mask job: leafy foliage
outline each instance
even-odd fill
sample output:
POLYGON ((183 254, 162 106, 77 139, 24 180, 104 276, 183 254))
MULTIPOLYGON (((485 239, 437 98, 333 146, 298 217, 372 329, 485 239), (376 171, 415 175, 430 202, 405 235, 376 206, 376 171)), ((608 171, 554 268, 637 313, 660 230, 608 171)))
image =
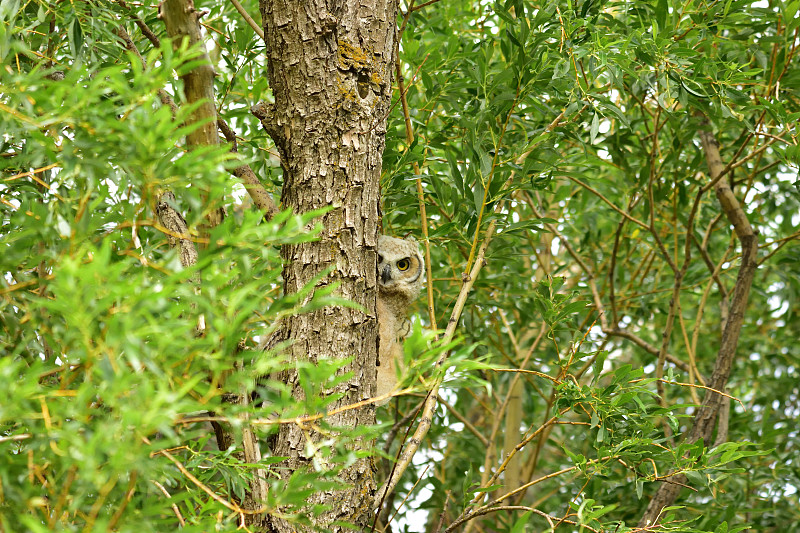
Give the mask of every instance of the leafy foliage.
MULTIPOLYGON (((657 488, 684 473, 687 486, 653 531, 793 530, 800 526, 797 464, 800 260, 797 124, 800 114, 798 1, 658 2, 443 1, 400 6, 399 72, 403 75, 388 125, 382 182, 385 234, 414 233, 426 248, 431 299, 421 298, 405 350, 407 394, 377 412, 384 424, 373 428, 329 428, 322 416, 332 399, 326 392, 346 378, 336 361, 301 367, 307 398, 298 403, 274 376, 287 365, 278 352, 255 352, 282 316, 342 301, 311 286, 291 297, 281 295, 279 245, 315 238, 314 219, 283 212, 268 222, 248 208, 229 169, 246 161, 271 192, 281 183, 279 157, 249 108, 270 96, 261 41, 230 3, 204 1, 207 47, 217 73, 215 106, 240 137, 238 157, 226 147, 184 152, 190 107, 182 103, 178 75, 198 65, 196 50, 173 51, 153 8, 118 2, 46 3, 11 1, 0 2, 0 168, 0 375, 8 400, 0 403, 0 529, 9 531, 112 530, 235 530, 252 477, 267 469, 270 488, 264 510, 308 522, 307 496, 340 484, 335 474, 358 454, 374 454, 385 476, 414 427, 417 405, 438 375, 446 377, 438 410, 411 468, 378 516, 396 530, 589 531, 638 531, 637 523, 657 488), (739 242, 711 189, 705 156, 696 134, 714 132, 732 190, 759 236, 759 263, 726 393, 731 399, 712 442, 686 440, 715 365, 741 260, 739 242), (243 463, 239 445, 218 451, 208 420, 228 423, 237 438, 250 427, 266 442, 278 423, 316 423, 332 437, 307 446, 315 471, 282 472, 279 458, 266 454, 259 465, 243 463), (153 210, 157 197, 171 189, 200 252, 196 265, 183 268, 153 210), (269 407, 229 403, 225 394, 255 391, 269 407), (224 204, 233 216, 206 232, 205 215, 224 204), (453 316, 458 325, 452 338, 436 339, 453 316), (124 29, 143 58, 127 48, 118 28, 124 29), (381 455, 367 444, 380 434, 381 455)), ((241 2, 257 18, 257 1, 241 2)))
MULTIPOLYGON (((267 455, 260 464, 243 464, 240 446, 217 451, 208 419, 228 423, 240 437, 245 415, 262 418, 252 427, 265 439, 277 425, 258 410, 226 401, 226 393, 256 390, 256 377, 280 371, 287 364, 277 353, 253 351, 283 316, 342 302, 331 291, 308 287, 288 297, 280 294, 281 261, 278 246, 313 239, 321 228, 313 222, 318 213, 298 217, 284 211, 265 223, 259 213, 246 210, 203 233, 204 215, 217 205, 208 198, 242 198, 227 169, 233 164, 227 147, 183 152, 189 106, 180 106, 175 117, 156 92, 175 83, 175 74, 195 67, 194 51, 143 47, 147 67, 125 49, 111 29, 130 19, 126 9, 101 3, 72 8, 3 2, 5 22, 2 114, 3 154, 0 307, 0 372, 8 399, 0 407, 0 480, 0 530, 17 531, 174 529, 180 523, 186 531, 236 530, 242 515, 236 511, 256 470, 281 460, 267 455), (154 212, 155 198, 167 189, 180 192, 173 207, 188 218, 193 243, 201 249, 197 263, 183 268, 154 212), (47 49, 53 55, 51 65, 38 58, 47 49), (245 364, 249 371, 231 374, 233 367, 245 364), (40 40, 37 28, 49 32, 50 40, 40 40)), ((308 518, 298 511, 309 492, 331 487, 336 470, 272 477, 267 509, 308 518)), ((258 380, 277 420, 326 411, 322 397, 299 406, 277 381, 258 380)), ((345 464, 352 453, 345 445, 365 432, 351 431, 309 452, 332 465, 345 464)), ((320 362, 305 373, 312 389, 336 384, 341 364, 320 362)))
MULTIPOLYGON (((443 393, 450 404, 428 435, 432 453, 415 468, 428 485, 411 500, 430 512, 430 524, 475 520, 494 530, 578 529, 561 518, 602 531, 624 531, 635 525, 654 490, 676 473, 685 471, 693 488, 662 519, 663 530, 766 529, 798 523, 796 481, 786 454, 799 444, 789 429, 797 401, 796 305, 792 296, 800 279, 796 268, 798 211, 796 122, 798 110, 796 3, 610 2, 545 3, 508 0, 488 3, 441 2, 405 13, 400 57, 414 141, 407 143, 402 113, 394 116, 385 154, 385 210, 397 232, 419 227, 416 177, 423 188, 434 277, 435 320, 441 326, 481 243, 491 237, 487 262, 475 284, 460 332, 489 364, 528 372, 484 372, 485 390, 454 389, 443 393), (710 188, 705 156, 696 137, 699 129, 713 130, 732 173, 726 177, 760 237, 760 264, 727 392, 733 396, 726 443, 683 442, 714 364, 739 264, 737 243, 710 188), (669 306, 677 275, 686 260, 676 309, 669 306), (657 354, 666 335, 667 364, 659 375, 657 354), (512 495, 493 513, 476 515, 511 491, 512 495), (492 494, 488 501, 464 490, 471 484, 492 494), (527 443, 512 461, 506 455, 517 443, 527 443), (659 401, 657 377, 662 380, 665 401, 659 401), (516 486, 540 479, 527 489, 513 493, 516 486)), ((418 531, 415 512, 409 510, 407 531, 418 531)))

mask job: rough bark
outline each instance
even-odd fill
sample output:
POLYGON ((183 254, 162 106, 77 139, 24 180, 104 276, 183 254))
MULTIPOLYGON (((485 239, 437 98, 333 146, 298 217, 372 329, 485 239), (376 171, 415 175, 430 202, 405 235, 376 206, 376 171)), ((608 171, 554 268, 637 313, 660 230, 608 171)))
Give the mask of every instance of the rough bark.
MULTIPOLYGON (((333 408, 372 397, 375 387, 377 353, 376 284, 379 183, 387 113, 390 104, 396 9, 396 0, 333 1, 312 3, 262 0, 260 4, 265 31, 269 65, 268 76, 275 101, 253 109, 279 149, 284 173, 282 204, 298 213, 332 206, 322 220, 324 228, 319 242, 283 246, 285 293, 294 293, 327 267, 332 269, 322 284, 339 283, 338 294, 363 306, 366 312, 334 305, 285 320, 279 338, 290 340, 289 356, 295 360, 317 361, 323 358, 354 359, 343 371, 353 371, 352 378, 331 391, 344 394, 333 408)), ((347 530, 334 521, 345 521, 364 529, 372 522, 368 504, 376 486, 371 459, 360 459, 341 473, 343 489, 314 494, 307 503, 331 505, 331 509, 313 521, 331 531, 347 530)), ((307 467, 310 458, 304 456, 306 438, 317 439, 317 435, 294 425, 282 425, 271 452, 289 458, 275 473, 287 473, 307 467)), ((374 407, 366 406, 358 409, 346 410, 326 420, 334 426, 352 427, 374 423, 374 407)), ((297 527, 273 516, 266 526, 270 531, 297 531, 297 527)), ((296 372, 290 371, 283 377, 298 398, 303 396, 296 372)))
MULTIPOLYGON (((711 132, 703 130, 699 132, 715 192, 721 207, 741 243, 742 251, 741 263, 721 341, 712 376, 707 384, 710 389, 706 393, 700 406, 695 414, 692 427, 687 438, 690 443, 702 439, 707 446, 711 445, 715 423, 724 404, 725 398, 714 390, 724 391, 730 375, 743 322, 750 290, 757 266, 758 239, 745 213, 727 182, 727 179, 721 177, 724 167, 721 160, 718 142, 711 132)), ((663 508, 672 505, 676 500, 682 487, 688 481, 685 475, 677 475, 660 487, 651 500, 639 523, 640 528, 658 523, 663 508)), ((725 427, 719 431, 728 431, 725 427)))

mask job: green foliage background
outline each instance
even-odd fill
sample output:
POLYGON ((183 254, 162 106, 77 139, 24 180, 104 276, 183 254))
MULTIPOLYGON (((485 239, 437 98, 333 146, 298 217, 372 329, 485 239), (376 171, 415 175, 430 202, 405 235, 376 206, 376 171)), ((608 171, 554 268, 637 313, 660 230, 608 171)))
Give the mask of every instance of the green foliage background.
MULTIPOLYGON (((473 517, 463 527, 496 531, 633 531, 649 497, 672 470, 686 471, 691 485, 661 527, 672 532, 800 529, 797 457, 800 262, 797 122, 800 117, 799 1, 546 2, 441 0, 428 5, 401 5, 399 62, 404 84, 389 119, 382 183, 385 234, 413 233, 424 244, 422 206, 430 246, 432 318, 424 297, 416 308, 419 323, 431 330, 443 328, 483 241, 490 239, 486 260, 463 312, 440 409, 414 464, 391 502, 400 531, 446 530, 487 502, 515 489, 502 471, 504 437, 524 444, 515 463, 523 483, 544 478, 501 503, 514 507, 473 517), (732 397, 727 444, 682 441, 703 390, 697 375, 710 376, 739 263, 739 245, 712 192, 697 133, 712 130, 732 171, 726 178, 759 235, 761 253, 728 392, 732 397), (656 397, 656 357, 645 347, 662 345, 675 278, 670 263, 683 264, 687 238, 691 255, 669 341, 664 404, 656 397), (514 379, 522 382, 518 435, 505 427, 514 379)), ((193 67, 193 52, 153 46, 133 21, 137 16, 165 40, 155 8, 114 2, 47 3, 3 0, 0 4, 0 167, 0 370, 6 398, 0 404, 0 528, 9 531, 175 529, 180 514, 189 530, 235 530, 241 517, 211 497, 157 450, 167 449, 205 486, 229 502, 243 496, 254 467, 239 463, 235 450, 208 450, 209 427, 178 421, 210 410, 241 428, 244 407, 224 403, 217 385, 226 376, 229 390, 253 389, 254 377, 282 367, 277 354, 261 356, 252 372, 227 375, 263 337, 283 313, 301 312, 301 300, 280 297, 278 244, 313 238, 312 221, 283 214, 269 224, 245 208, 212 232, 195 268, 182 270, 152 210, 155 195, 169 187, 191 228, 199 227, 206 212, 243 195, 227 170, 235 163, 227 149, 183 152, 185 107, 174 117, 156 94, 162 88, 181 101, 176 73, 193 67), (131 35, 147 66, 122 46, 115 30, 121 25, 131 35), (200 314, 209 326, 203 337, 195 331, 200 314)), ((272 191, 281 185, 278 157, 248 107, 269 95, 262 44, 230 4, 206 1, 207 48, 217 71, 217 109, 242 138, 239 152, 272 191)), ((293 474, 284 484, 273 477, 268 510, 305 517, 306 492, 328 486, 335 470, 293 474)), ((427 383, 424 364, 405 381, 419 392, 377 411, 386 424, 378 444, 393 458, 427 383)), ((277 383, 269 384, 269 409, 283 417, 324 412, 326 399, 295 403, 277 383)), ((340 432, 316 451, 330 465, 349 461, 346 442, 361 435, 340 432)), ((307 369, 310 391, 338 378, 334 366, 307 369)), ((426 350, 429 338, 419 331, 405 347, 410 364, 426 350)), ((308 305, 328 304, 333 296, 319 293, 308 305)), ((242 3, 256 17, 257 1, 242 3)))

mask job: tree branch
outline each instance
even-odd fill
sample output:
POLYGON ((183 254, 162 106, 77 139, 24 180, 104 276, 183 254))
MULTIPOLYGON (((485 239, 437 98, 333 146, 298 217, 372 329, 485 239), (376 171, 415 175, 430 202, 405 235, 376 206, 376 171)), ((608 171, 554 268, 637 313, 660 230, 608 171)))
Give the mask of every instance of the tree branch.
MULTIPOLYGON (((757 266, 757 252, 758 248, 757 235, 753 230, 745 213, 726 180, 719 179, 724 170, 720 155, 718 142, 711 132, 702 129, 699 134, 706 157, 712 183, 721 206, 728 220, 733 226, 742 247, 742 261, 733 293, 729 316, 724 330, 713 373, 708 384, 708 388, 724 391, 729 378, 743 322, 750 290, 757 266)), ((710 443, 714 425, 725 397, 711 390, 707 390, 702 403, 695 415, 693 425, 687 438, 690 443, 702 439, 706 443, 710 443)), ((681 487, 678 483, 685 483, 686 477, 681 475, 675 478, 676 483, 662 484, 653 497, 639 523, 640 527, 651 526, 659 520, 663 508, 673 504, 679 495, 681 487)))
MULTIPOLYGON (((195 9, 193 0, 162 0, 159 6, 159 16, 163 21, 168 34, 173 42, 173 48, 178 49, 186 40, 189 46, 199 48, 202 63, 181 76, 183 82, 186 101, 190 105, 196 104, 188 122, 201 125, 186 135, 186 143, 189 150, 203 146, 216 146, 220 144, 217 128, 217 115, 214 103, 214 79, 215 73, 203 44, 199 20, 201 13, 195 9)), ((253 473, 250 492, 244 502, 244 508, 256 513, 267 497, 266 470, 257 468, 253 473)), ((255 434, 248 428, 243 433, 244 463, 257 464, 261 460, 259 444, 255 434)), ((206 218, 211 227, 219 225, 225 216, 224 208, 220 207, 209 211, 206 218)), ((232 439, 226 427, 214 428, 219 443, 232 439)), ((239 392, 235 401, 246 404, 248 394, 239 392)), ((207 202, 212 203, 213 199, 206 197, 207 202)), ((253 174, 251 178, 258 182, 257 177, 253 174)), ((242 419, 247 420, 246 413, 242 419)))
MULTIPOLYGON (((380 507, 386 495, 393 490, 410 464, 413 457, 432 424, 433 413, 437 404, 439 389, 444 376, 437 379, 426 397, 419 425, 408 443, 407 447, 400 456, 390 477, 378 490, 373 500, 373 509, 380 507)), ((468 295, 484 264, 485 254, 489 244, 495 234, 496 220, 492 220, 488 227, 483 241, 479 249, 469 275, 465 277, 444 335, 445 342, 452 338, 465 305, 468 295)), ((437 368, 442 365, 448 356, 447 352, 440 357, 436 364, 437 368)), ((498 210, 504 202, 498 202, 498 210)))
POLYGON ((265 35, 263 30, 255 21, 244 8, 241 3, 237 0, 230 0, 236 9, 247 23, 256 33, 260 37, 262 41, 265 41, 265 35))
MULTIPOLYGON (((266 219, 271 219, 278 211, 277 206, 260 181, 256 174, 248 164, 244 164, 237 167, 232 170, 233 175, 241 179, 249 195, 253 202, 264 214, 266 219)), ((224 119, 218 117, 217 124, 227 141, 231 143, 231 152, 238 153, 238 146, 235 133, 230 127, 224 119)))
MULTIPOLYGON (((199 21, 201 14, 195 9, 193 0, 162 0, 159 6, 159 16, 163 21, 168 34, 172 40, 174 49, 179 49, 184 41, 188 41, 188 46, 198 48, 202 63, 181 76, 184 86, 184 93, 188 105, 197 104, 190 116, 189 122, 201 125, 186 135, 186 143, 189 150, 199 146, 219 146, 219 138, 216 125, 217 115, 214 103, 214 81, 215 73, 203 44, 199 21)), ((218 225, 224 217, 224 210, 219 208, 211 211, 206 215, 209 224, 213 227, 218 225)))

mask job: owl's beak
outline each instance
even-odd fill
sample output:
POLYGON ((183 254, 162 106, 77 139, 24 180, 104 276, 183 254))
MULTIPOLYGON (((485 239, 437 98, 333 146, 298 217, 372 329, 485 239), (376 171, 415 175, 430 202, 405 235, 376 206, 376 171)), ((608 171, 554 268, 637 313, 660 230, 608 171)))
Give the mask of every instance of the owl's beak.
POLYGON ((385 284, 391 279, 391 269, 390 265, 385 265, 383 269, 380 274, 381 282, 385 284))

